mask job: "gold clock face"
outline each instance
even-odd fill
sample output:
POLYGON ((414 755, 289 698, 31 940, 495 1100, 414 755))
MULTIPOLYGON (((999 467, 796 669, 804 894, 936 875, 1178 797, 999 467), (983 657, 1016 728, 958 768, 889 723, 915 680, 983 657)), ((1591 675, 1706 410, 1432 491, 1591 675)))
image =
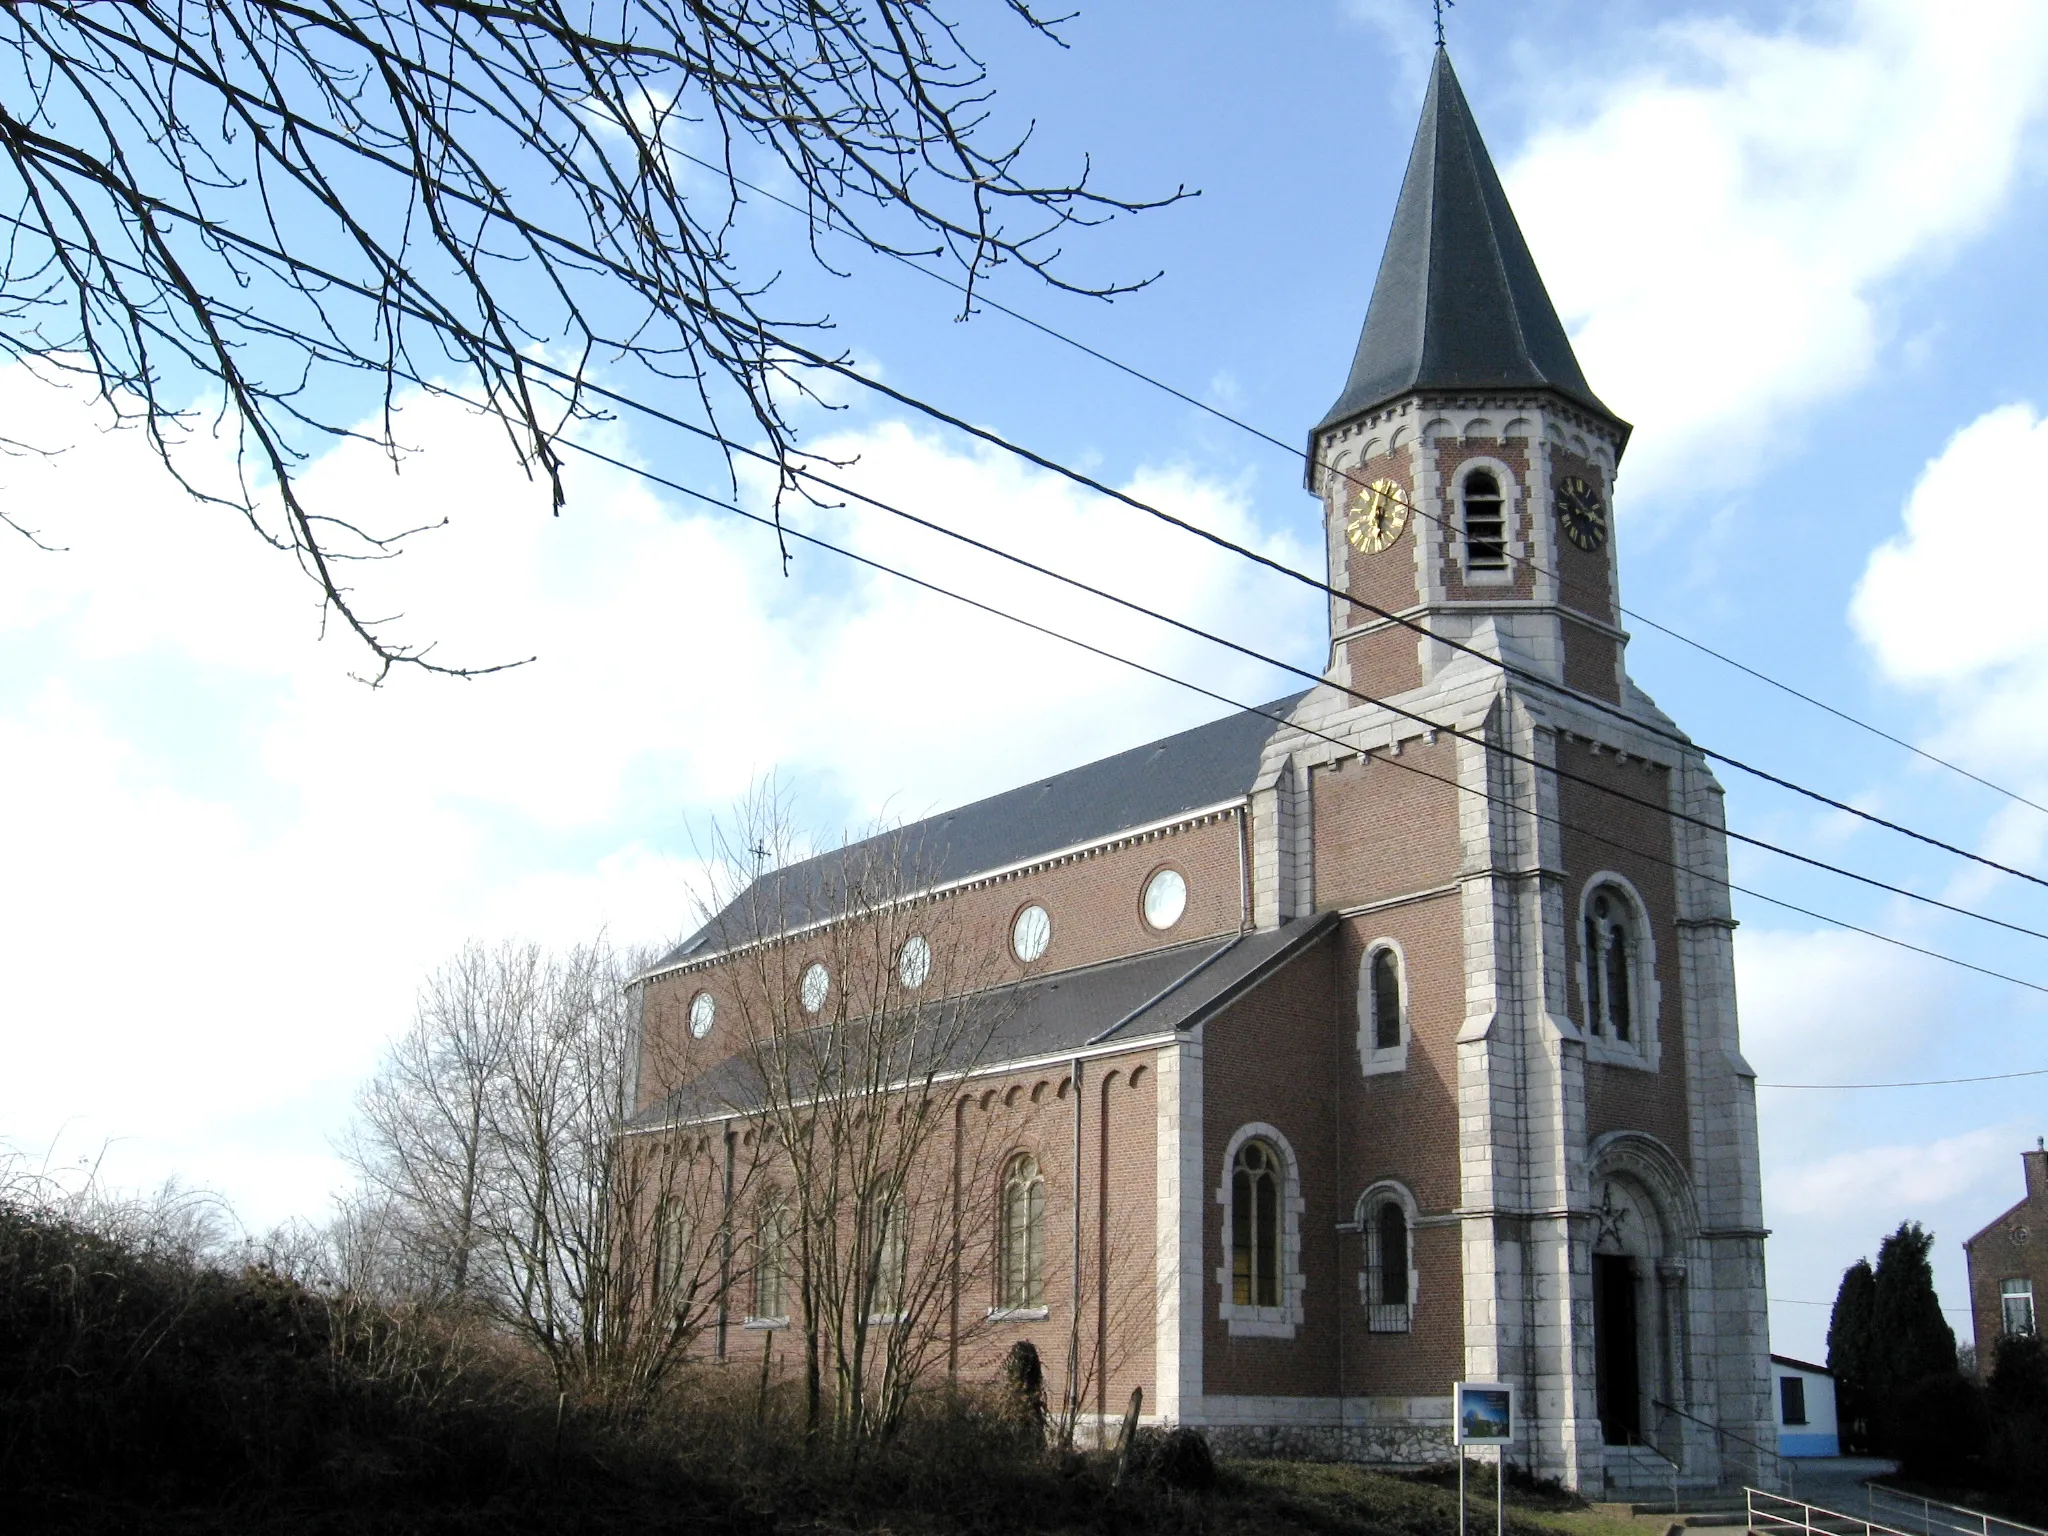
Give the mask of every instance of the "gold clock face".
POLYGON ((1561 525, 1566 536, 1576 547, 1589 552, 1597 552, 1603 548, 1608 536, 1608 521, 1604 502, 1597 488, 1581 477, 1569 475, 1559 482, 1556 492, 1556 502, 1561 525))
POLYGON ((1355 492, 1347 505, 1346 533, 1350 542, 1363 553, 1376 554, 1391 546, 1401 535, 1407 520, 1407 504, 1397 481, 1383 478, 1355 492))

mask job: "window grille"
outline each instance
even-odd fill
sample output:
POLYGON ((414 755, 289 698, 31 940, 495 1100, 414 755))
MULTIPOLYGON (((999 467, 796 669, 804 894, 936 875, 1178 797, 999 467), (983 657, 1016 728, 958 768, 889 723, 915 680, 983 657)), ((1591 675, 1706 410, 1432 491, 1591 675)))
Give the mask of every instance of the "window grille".
POLYGON ((1369 1333, 1405 1333, 1411 1330, 1412 1304, 1410 1266, 1410 1234, 1406 1211, 1397 1199, 1387 1198, 1374 1207, 1366 1222, 1367 1258, 1366 1294, 1369 1333))
POLYGON ((1467 568, 1471 570, 1504 570, 1507 564, 1503 500, 1498 482, 1489 471, 1474 471, 1464 481, 1464 520, 1467 568))

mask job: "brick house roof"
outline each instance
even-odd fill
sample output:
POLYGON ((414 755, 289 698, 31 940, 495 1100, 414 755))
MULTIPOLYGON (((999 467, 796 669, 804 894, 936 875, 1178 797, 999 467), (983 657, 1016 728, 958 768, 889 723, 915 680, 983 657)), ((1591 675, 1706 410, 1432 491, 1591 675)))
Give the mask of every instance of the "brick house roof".
POLYGON ((1319 424, 1317 431, 1417 389, 1549 388, 1624 426, 1590 390, 1525 242, 1445 51, 1438 49, 1420 123, 1346 388, 1319 424))
POLYGON ((849 875, 870 859, 916 873, 911 884, 928 888, 1029 861, 1039 856, 1104 840, 1122 831, 1166 821, 1187 812, 1236 800, 1249 792, 1258 773, 1263 748, 1303 692, 1251 710, 1246 710, 773 871, 758 879, 710 922, 647 970, 648 976, 715 950, 721 934, 746 942, 830 918, 843 909, 841 897, 849 875))

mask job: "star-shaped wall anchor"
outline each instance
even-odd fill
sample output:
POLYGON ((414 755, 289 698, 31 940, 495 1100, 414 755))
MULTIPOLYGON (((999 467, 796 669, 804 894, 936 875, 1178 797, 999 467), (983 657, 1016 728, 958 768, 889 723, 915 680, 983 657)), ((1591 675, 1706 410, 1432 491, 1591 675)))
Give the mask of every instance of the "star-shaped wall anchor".
POLYGON ((1611 1181, 1603 1187, 1602 1203, 1595 1213, 1597 1223, 1594 1247, 1610 1239, 1619 1246, 1621 1240, 1621 1228, 1631 1213, 1626 1207, 1617 1206, 1614 1201, 1611 1181))

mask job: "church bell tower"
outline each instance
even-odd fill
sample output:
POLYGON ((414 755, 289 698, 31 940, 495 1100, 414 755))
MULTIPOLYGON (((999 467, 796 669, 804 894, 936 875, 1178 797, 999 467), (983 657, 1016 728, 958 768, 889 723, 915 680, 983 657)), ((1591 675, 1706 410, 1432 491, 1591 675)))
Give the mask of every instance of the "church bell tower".
POLYGON ((1345 389, 1310 436, 1308 485, 1325 503, 1330 584, 1363 600, 1331 602, 1331 677, 1379 696, 1402 693, 1428 682, 1454 653, 1388 617, 1397 614, 1612 703, 1621 699, 1622 650, 1611 508, 1615 470, 1631 430, 1590 390, 1535 266, 1448 59, 1439 48, 1385 252, 1345 389))

